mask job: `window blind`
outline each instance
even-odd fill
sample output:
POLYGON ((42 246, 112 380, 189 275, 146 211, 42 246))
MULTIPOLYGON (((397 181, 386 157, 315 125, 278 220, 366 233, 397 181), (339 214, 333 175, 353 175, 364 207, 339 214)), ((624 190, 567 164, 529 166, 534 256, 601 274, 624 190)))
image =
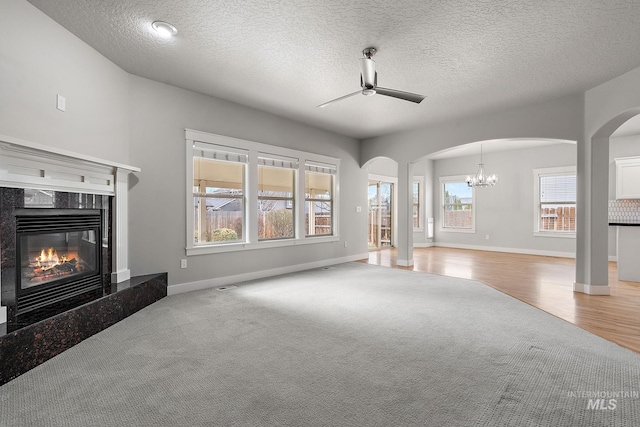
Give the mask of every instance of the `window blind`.
POLYGON ((335 175, 337 172, 337 165, 316 162, 305 161, 305 170, 307 171, 335 175))
POLYGON ((296 158, 277 155, 270 154, 266 153, 258 153, 258 164, 265 166, 282 168, 291 169, 298 169, 299 165, 299 160, 296 158))
POLYGON ((556 203, 560 202, 569 203, 576 203, 576 175, 556 175, 554 176, 540 176, 540 203, 556 203))
POLYGON ((193 156, 203 158, 224 161, 246 163, 248 162, 248 150, 239 149, 235 148, 212 144, 195 141, 193 145, 193 156))

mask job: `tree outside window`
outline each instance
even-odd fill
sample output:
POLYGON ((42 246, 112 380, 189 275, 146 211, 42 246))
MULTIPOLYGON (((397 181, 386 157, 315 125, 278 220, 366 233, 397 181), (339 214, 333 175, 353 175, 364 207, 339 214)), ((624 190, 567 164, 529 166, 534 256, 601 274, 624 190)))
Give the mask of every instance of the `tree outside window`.
POLYGON ((474 189, 468 186, 464 178, 460 179, 454 178, 446 179, 441 177, 442 205, 442 228, 450 230, 474 230, 475 226, 475 222, 473 206, 474 200, 474 189))

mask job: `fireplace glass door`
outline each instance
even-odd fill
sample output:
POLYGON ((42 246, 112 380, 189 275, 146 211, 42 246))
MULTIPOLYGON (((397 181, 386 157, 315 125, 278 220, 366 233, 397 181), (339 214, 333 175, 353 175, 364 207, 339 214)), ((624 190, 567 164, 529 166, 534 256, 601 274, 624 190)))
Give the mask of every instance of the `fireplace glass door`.
POLYGON ((24 234, 20 236, 20 267, 19 288, 24 290, 56 281, 65 281, 86 275, 99 273, 99 246, 97 237, 98 229, 87 229, 81 231, 53 232, 34 234, 24 234))

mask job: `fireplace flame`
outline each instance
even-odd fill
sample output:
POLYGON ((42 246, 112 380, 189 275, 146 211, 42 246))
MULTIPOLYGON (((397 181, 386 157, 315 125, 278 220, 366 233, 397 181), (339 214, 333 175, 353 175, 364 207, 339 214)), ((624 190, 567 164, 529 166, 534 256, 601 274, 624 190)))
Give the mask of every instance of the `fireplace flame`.
POLYGON ((48 250, 42 249, 40 255, 41 256, 36 257, 36 261, 37 267, 41 268, 42 271, 46 271, 51 269, 67 261, 66 256, 61 256, 59 257, 55 249, 50 247, 48 250))

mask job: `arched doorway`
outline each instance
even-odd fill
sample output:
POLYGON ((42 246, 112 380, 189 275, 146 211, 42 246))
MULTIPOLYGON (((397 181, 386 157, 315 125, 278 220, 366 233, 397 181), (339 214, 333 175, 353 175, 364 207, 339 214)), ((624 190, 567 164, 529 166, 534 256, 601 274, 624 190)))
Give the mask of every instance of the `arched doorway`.
POLYGON ((578 212, 579 221, 578 226, 576 258, 576 281, 574 285, 574 291, 595 295, 610 295, 610 289, 608 283, 608 211, 609 189, 609 166, 610 138, 619 127, 630 119, 640 114, 640 108, 634 108, 621 113, 610 119, 592 134, 578 150, 578 181, 579 185, 578 212))

